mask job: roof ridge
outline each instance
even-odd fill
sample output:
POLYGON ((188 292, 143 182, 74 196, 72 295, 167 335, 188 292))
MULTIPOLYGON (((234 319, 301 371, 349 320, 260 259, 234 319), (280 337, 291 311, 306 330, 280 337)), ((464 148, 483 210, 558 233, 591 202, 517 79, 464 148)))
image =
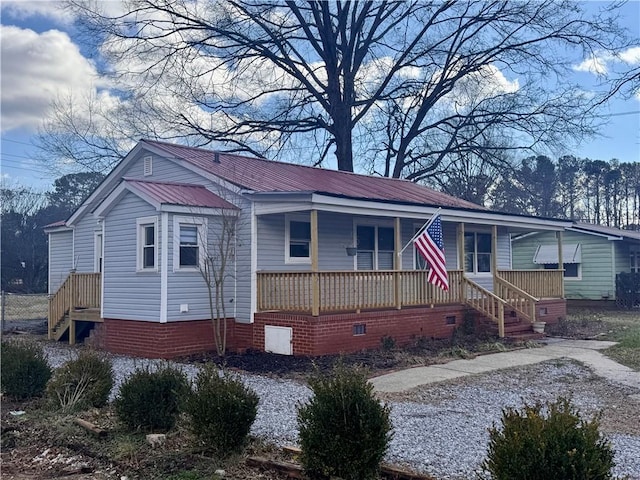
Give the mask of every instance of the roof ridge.
POLYGON ((279 164, 307 169, 316 170, 344 175, 349 175, 371 179, 378 179, 386 181, 397 181, 407 183, 415 184, 433 191, 447 195, 447 194, 434 189, 425 185, 419 184, 407 179, 391 177, 362 173, 339 170, 323 167, 317 167, 303 164, 293 163, 256 156, 242 155, 237 153, 218 150, 214 150, 202 147, 196 147, 161 141, 143 139, 141 141, 148 143, 153 143, 163 145, 174 148, 179 148, 187 150, 196 150, 198 151, 238 157, 247 159, 279 164))

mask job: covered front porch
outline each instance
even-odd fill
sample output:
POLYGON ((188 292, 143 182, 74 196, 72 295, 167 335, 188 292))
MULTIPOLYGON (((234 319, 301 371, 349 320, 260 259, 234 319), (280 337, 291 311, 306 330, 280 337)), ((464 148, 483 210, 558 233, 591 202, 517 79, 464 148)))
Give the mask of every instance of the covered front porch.
MULTIPOLYGON (((257 297, 255 312, 260 313, 302 314, 313 317, 331 314, 446 306, 470 308, 496 324, 499 337, 505 337, 505 317, 525 323, 529 329, 546 310, 539 306, 547 300, 564 300, 563 269, 515 270, 505 267, 510 265, 510 235, 540 229, 553 230, 557 233, 559 251, 562 240, 562 223, 546 219, 515 218, 489 212, 448 212, 442 213, 449 280, 449 291, 444 291, 428 282, 425 267, 417 262, 410 239, 427 217, 397 216, 397 210, 371 211, 350 208, 347 213, 333 205, 328 209, 308 209, 308 263, 304 265, 294 264, 258 269, 256 273, 257 297), (371 247, 361 245, 360 225, 376 225, 376 216, 379 226, 373 256, 378 255, 377 262, 371 262, 371 247), (345 265, 345 269, 324 268, 329 258, 334 265, 338 262, 336 243, 343 242, 351 239, 351 248, 347 247, 340 264, 345 265), (352 258, 363 253, 367 256, 365 261, 352 258), (386 238, 379 234, 385 229, 386 238)), ((281 213, 274 207, 256 210, 267 215, 287 215, 287 207, 281 204, 281 213)), ((286 235, 285 254, 296 252, 287 250, 290 237, 286 235)), ((301 210, 296 210, 297 224, 301 223, 301 210)), ((305 239, 301 234, 296 240, 305 239)))

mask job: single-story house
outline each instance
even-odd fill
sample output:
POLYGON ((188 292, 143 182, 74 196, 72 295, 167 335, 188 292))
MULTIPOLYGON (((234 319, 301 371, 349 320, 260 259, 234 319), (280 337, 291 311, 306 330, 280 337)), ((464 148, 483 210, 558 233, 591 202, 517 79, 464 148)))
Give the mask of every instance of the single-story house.
POLYGON ((553 232, 534 232, 514 237, 512 244, 513 267, 517 269, 557 270, 562 263, 564 272, 564 289, 566 299, 574 301, 612 301, 616 299, 616 274, 633 272, 640 273, 640 232, 586 223, 576 222, 563 233, 561 260, 557 246, 557 235, 553 232))
POLYGON ((110 352, 169 358, 213 349, 213 333, 207 288, 200 270, 217 254, 225 232, 233 231, 223 290, 230 350, 260 349, 284 354, 309 355, 356 351, 379 346, 381 337, 392 336, 401 345, 417 339, 449 337, 469 314, 493 323, 499 336, 526 334, 535 320, 555 321, 566 313, 561 270, 545 269, 520 271, 512 269, 511 236, 544 231, 552 236, 570 226, 571 222, 496 212, 408 181, 328 170, 142 139, 68 220, 49 226, 49 338, 75 341, 91 329, 94 340, 110 352), (402 249, 439 208, 450 288, 445 291, 427 282, 424 263, 411 244, 403 253, 402 249))

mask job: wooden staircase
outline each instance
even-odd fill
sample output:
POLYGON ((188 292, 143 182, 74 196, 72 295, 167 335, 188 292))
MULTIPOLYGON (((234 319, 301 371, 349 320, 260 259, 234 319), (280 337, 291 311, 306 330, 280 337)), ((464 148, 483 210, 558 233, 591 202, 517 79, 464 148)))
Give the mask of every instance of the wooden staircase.
POLYGON ((463 281, 463 287, 465 303, 483 315, 485 329, 491 333, 496 334, 501 338, 509 338, 515 340, 526 340, 543 338, 544 334, 534 333, 532 324, 536 319, 536 307, 537 299, 515 286, 500 278, 496 278, 494 285, 495 292, 491 292, 464 276, 463 281))
POLYGON ((54 295, 49 298, 48 329, 49 339, 58 341, 68 332, 69 344, 75 344, 77 335, 76 328, 76 322, 103 322, 100 315, 101 297, 101 273, 78 273, 72 272, 54 295))

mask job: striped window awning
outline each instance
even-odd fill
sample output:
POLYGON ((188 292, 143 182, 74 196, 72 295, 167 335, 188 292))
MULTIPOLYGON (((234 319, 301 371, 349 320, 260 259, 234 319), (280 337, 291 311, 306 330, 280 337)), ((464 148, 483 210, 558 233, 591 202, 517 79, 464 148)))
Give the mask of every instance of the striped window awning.
MULTIPOLYGON (((559 264, 558 253, 558 247, 556 243, 552 245, 539 245, 534 255, 533 260, 534 264, 559 264)), ((581 263, 581 244, 563 244, 562 249, 563 263, 581 263)))

